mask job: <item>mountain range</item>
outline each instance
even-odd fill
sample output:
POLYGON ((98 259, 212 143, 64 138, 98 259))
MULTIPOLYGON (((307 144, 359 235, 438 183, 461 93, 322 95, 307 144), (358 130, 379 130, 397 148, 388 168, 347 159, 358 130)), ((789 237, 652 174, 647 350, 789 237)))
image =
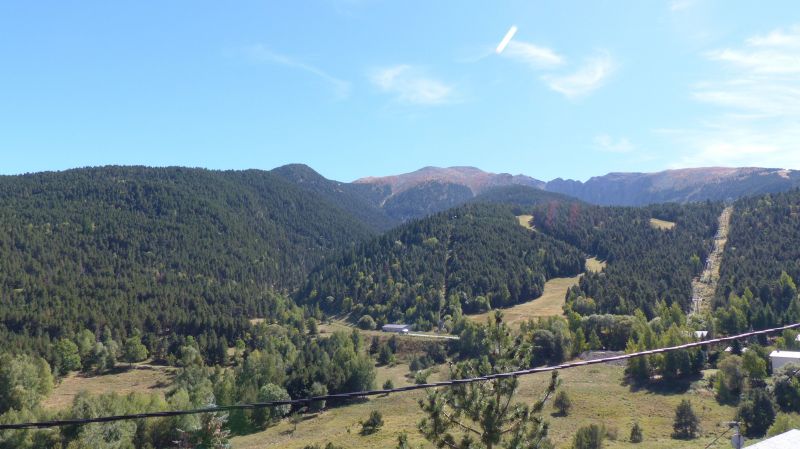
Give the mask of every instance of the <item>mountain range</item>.
MULTIPOLYGON (((524 232, 514 217, 533 213, 538 230, 565 220, 567 231, 577 217, 587 217, 586 231, 567 243, 589 254, 598 254, 601 242, 611 239, 598 235, 599 242, 587 241, 598 223, 611 223, 605 213, 622 223, 618 235, 628 235, 630 223, 646 223, 647 217, 675 221, 679 213, 654 209, 628 220, 626 211, 597 212, 591 203, 633 205, 662 201, 685 202, 726 199, 793 189, 800 185, 800 171, 755 168, 675 170, 651 174, 610 174, 583 182, 556 180, 545 183, 524 175, 495 174, 468 167, 432 168, 385 178, 367 178, 348 183, 326 179, 308 166, 296 164, 270 170, 220 171, 174 167, 101 167, 0 177, 0 325, 0 347, 18 346, 35 352, 50 347, 50 339, 89 328, 96 332, 108 325, 117 336, 139 329, 152 336, 170 333, 193 335, 213 331, 231 340, 244 334, 251 316, 284 322, 296 313, 295 304, 325 311, 368 312, 377 319, 406 318, 429 326, 437 324, 439 308, 417 307, 407 317, 399 311, 419 298, 459 302, 467 312, 483 307, 510 304, 538 294, 545 279, 580 272, 575 251, 545 237, 524 232), (350 307, 329 300, 351 299, 350 307), (503 272, 515 273, 515 277, 503 278, 503 272), (386 286, 377 281, 388 275, 386 286)), ((700 205, 705 221, 715 221, 718 204, 700 205)), ((560 242, 563 237, 555 227, 549 233, 560 242)), ((714 233, 710 224, 694 234, 714 233)), ((704 249, 691 250, 701 257, 704 249)), ((621 304, 606 309, 623 310, 621 304)))
POLYGON ((800 186, 800 170, 746 167, 738 168, 712 167, 679 169, 648 173, 612 173, 591 178, 585 182, 559 178, 546 182, 524 175, 498 174, 486 172, 473 167, 426 167, 410 173, 383 177, 369 177, 356 180, 353 184, 370 186, 385 193, 378 206, 389 205, 399 197, 408 196, 419 190, 430 190, 434 187, 443 192, 449 192, 451 201, 477 196, 495 187, 517 185, 530 187, 571 196, 586 202, 601 205, 639 206, 656 203, 673 202, 683 203, 697 201, 734 199, 745 196, 786 191, 800 186))

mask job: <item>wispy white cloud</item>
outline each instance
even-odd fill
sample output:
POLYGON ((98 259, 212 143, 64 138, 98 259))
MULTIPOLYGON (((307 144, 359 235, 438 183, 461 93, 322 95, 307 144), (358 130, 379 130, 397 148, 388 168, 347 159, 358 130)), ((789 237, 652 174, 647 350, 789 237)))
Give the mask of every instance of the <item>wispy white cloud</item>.
POLYGON ((594 146, 602 151, 616 153, 629 153, 635 150, 635 146, 625 137, 621 137, 616 139, 606 134, 601 134, 594 137, 594 146))
POLYGON ((553 76, 551 75, 541 77, 551 89, 564 95, 569 98, 575 98, 583 96, 593 91, 602 85, 614 71, 614 63, 608 52, 602 52, 593 57, 587 59, 575 72, 564 75, 553 76))
POLYGON ((526 42, 518 41, 510 41, 507 45, 502 55, 520 62, 527 64, 535 69, 541 69, 557 67, 564 63, 564 58, 552 49, 526 42))
POLYGON ((715 112, 692 129, 669 130, 668 134, 680 145, 688 149, 678 164, 685 165, 747 165, 786 168, 800 168, 800 76, 800 27, 795 26, 787 31, 779 29, 764 35, 752 36, 737 47, 718 49, 706 54, 708 59, 719 64, 718 76, 692 85, 692 98, 715 108, 715 112))
POLYGON ((371 82, 382 91, 393 94, 398 102, 406 104, 426 105, 430 106, 451 103, 456 99, 456 92, 454 87, 439 80, 428 76, 422 69, 409 65, 402 64, 393 66, 376 69, 371 72, 369 77, 371 82))
POLYGON ((696 0, 673 0, 669 2, 669 7, 672 12, 676 12, 685 10, 691 8, 695 4, 696 0))
POLYGON ((602 85, 614 69, 614 63, 608 52, 604 51, 586 59, 583 64, 571 73, 559 74, 553 74, 553 70, 566 64, 566 58, 553 49, 532 43, 519 40, 512 40, 518 29, 513 25, 498 46, 495 52, 500 55, 525 64, 535 71, 541 73, 547 73, 539 77, 549 88, 558 92, 569 98, 575 98, 586 95, 602 85))
POLYGON ((781 29, 774 30, 766 35, 762 36, 753 36, 746 41, 749 46, 756 47, 760 47, 764 46, 769 47, 782 47, 786 46, 793 47, 800 47, 800 25, 795 25, 788 30, 788 31, 781 29))
POLYGON ((333 76, 318 67, 301 61, 283 54, 276 52, 261 44, 256 44, 244 48, 245 54, 249 59, 258 62, 263 62, 285 66, 303 71, 313 75, 323 80, 332 86, 337 96, 343 98, 349 96, 351 87, 350 83, 346 81, 333 76))

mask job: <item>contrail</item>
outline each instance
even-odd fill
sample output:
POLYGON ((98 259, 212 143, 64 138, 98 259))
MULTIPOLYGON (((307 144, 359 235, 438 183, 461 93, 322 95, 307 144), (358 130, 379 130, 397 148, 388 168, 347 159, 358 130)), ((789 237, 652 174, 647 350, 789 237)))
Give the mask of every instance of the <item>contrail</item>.
POLYGON ((496 53, 498 54, 502 53, 513 37, 517 31, 517 26, 512 25, 502 40, 499 44, 496 49, 496 53))

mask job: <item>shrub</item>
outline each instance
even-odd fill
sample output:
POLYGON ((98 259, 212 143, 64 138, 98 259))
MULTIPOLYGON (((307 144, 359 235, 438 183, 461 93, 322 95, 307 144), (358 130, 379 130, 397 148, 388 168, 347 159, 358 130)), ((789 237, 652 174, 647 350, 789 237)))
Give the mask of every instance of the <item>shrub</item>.
POLYGON ((681 403, 677 406, 673 426, 673 438, 680 439, 694 439, 699 431, 699 421, 692 408, 690 401, 683 399, 681 403))
MULTIPOLYGON (((320 396, 324 396, 328 394, 327 386, 318 382, 313 382, 309 391, 309 395, 313 397, 320 396)), ((314 412, 318 412, 324 409, 326 404, 326 400, 318 400, 310 403, 309 405, 309 409, 312 413, 314 412)))
POLYGON ((574 436, 573 441, 572 449, 598 449, 602 448, 603 440, 605 435, 605 431, 602 426, 599 426, 595 424, 591 424, 591 425, 580 428, 574 436))
POLYGON ((430 370, 424 370, 418 371, 415 373, 414 380, 415 384, 423 384, 427 383, 428 377, 430 374, 430 370))
POLYGON ((382 417, 382 415, 379 411, 373 410, 370 414, 369 418, 365 421, 361 423, 362 428, 361 435, 367 435, 372 434, 378 431, 382 427, 384 423, 382 417))
POLYGON ((567 416, 572 406, 571 401, 568 394, 564 390, 560 390, 556 395, 553 403, 554 407, 558 410, 559 414, 563 416, 567 416))
POLYGON ((372 330, 376 328, 376 323, 374 319, 369 315, 364 315, 358 320, 357 325, 360 329, 367 330, 372 330))
POLYGON ((750 437, 760 437, 764 435, 775 420, 775 405, 771 396, 762 389, 753 390, 747 401, 743 402, 738 409, 738 415, 744 426, 744 435, 750 437))
POLYGON ((638 423, 634 423, 631 429, 630 436, 630 442, 633 443, 639 443, 643 441, 643 431, 639 424, 638 423))

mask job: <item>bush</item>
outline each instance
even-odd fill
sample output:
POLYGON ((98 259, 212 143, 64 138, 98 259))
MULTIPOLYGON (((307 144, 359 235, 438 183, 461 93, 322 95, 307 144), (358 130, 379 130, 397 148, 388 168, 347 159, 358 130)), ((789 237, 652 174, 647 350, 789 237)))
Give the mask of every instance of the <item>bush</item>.
POLYGON ((395 356, 393 352, 389 346, 385 344, 381 344, 379 348, 378 355, 378 361, 377 359, 379 365, 390 365, 395 363, 395 356))
POLYGON ((365 421, 361 423, 362 428, 361 435, 367 435, 372 434, 378 431, 382 427, 384 423, 382 417, 382 415, 379 411, 373 410, 370 414, 369 418, 365 421))
POLYGON ((760 437, 764 435, 775 420, 776 415, 774 402, 771 396, 763 390, 760 389, 752 391, 750 398, 741 404, 738 410, 738 417, 742 421, 744 428, 744 435, 750 437, 760 437))
POLYGON ((778 372, 780 373, 775 373, 776 377, 774 381, 774 392, 777 405, 785 412, 800 412, 800 380, 794 373, 800 366, 793 364, 788 364, 778 372))
POLYGON ((572 406, 571 401, 568 394, 564 390, 560 390, 556 395, 553 403, 554 407, 558 410, 559 414, 563 416, 567 416, 572 406))
POLYGON ((631 429, 630 436, 630 442, 633 443, 641 443, 643 440, 643 433, 642 429, 638 423, 634 423, 631 429))
POLYGON ((794 415, 794 414, 778 413, 774 422, 769 428, 767 432, 767 437, 772 437, 796 428, 800 428, 800 416, 794 415))
POLYGON ((717 400, 721 403, 733 403, 737 402, 744 386, 745 373, 742 367, 742 361, 741 357, 734 355, 726 356, 718 365, 719 369, 716 376, 715 387, 717 400))
POLYGON ((574 436, 573 441, 572 449, 598 449, 602 448, 603 440, 605 436, 605 431, 602 426, 599 426, 595 424, 591 424, 591 425, 580 428, 574 436))
MULTIPOLYGON (((291 405, 281 405, 272 407, 260 408, 255 409, 253 413, 253 422, 258 427, 264 427, 279 420, 288 415, 291 409, 291 405)), ((287 400, 291 399, 286 390, 276 384, 268 383, 259 390, 258 397, 258 402, 267 402, 287 400)))
POLYGON ((673 438, 680 439, 695 439, 699 430, 699 421, 692 408, 690 401, 683 399, 681 403, 677 406, 673 426, 673 438))
MULTIPOLYGON (((324 396, 328 394, 328 390, 326 386, 318 382, 313 382, 311 387, 309 391, 309 395, 313 397, 324 396)), ((309 404, 309 409, 312 413, 321 411, 325 408, 326 402, 325 400, 317 400, 319 401, 314 401, 309 404)))
POLYGON ((393 389, 394 387, 393 381, 391 379, 387 379, 389 380, 386 380, 382 387, 385 390, 393 389))
POLYGON ((364 315, 358 320, 357 325, 361 330, 372 330, 376 328, 376 323, 374 319, 369 315, 364 315))
POLYGON ((426 355, 418 356, 413 357, 409 365, 409 369, 413 372, 425 369, 433 365, 434 361, 426 355))
POLYGON ((321 446, 318 444, 311 445, 307 445, 302 449, 345 449, 341 446, 337 446, 330 442, 328 442, 325 446, 321 446))

